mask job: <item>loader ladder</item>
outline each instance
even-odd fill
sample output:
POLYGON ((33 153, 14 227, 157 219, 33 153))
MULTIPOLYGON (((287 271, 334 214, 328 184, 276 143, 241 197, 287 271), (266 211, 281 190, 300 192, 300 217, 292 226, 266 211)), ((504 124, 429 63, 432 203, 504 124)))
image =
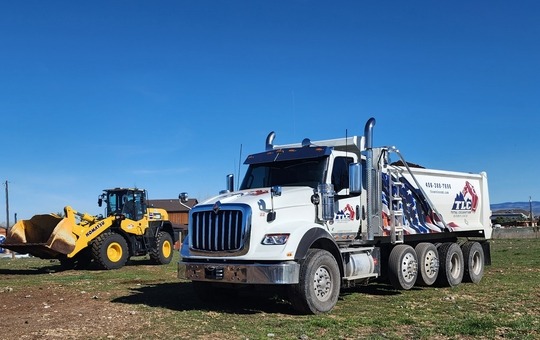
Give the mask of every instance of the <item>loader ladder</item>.
POLYGON ((402 198, 399 193, 404 184, 398 180, 401 177, 400 172, 396 169, 388 168, 388 180, 389 196, 388 201, 390 222, 390 231, 391 243, 395 244, 404 242, 404 215, 402 198))

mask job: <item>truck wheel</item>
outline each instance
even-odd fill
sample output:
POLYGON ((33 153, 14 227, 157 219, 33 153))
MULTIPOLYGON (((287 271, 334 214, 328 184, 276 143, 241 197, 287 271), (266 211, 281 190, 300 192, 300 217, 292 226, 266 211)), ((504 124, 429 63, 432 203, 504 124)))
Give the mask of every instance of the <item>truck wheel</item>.
POLYGON ((311 314, 318 314, 330 311, 336 305, 340 291, 340 283, 341 279, 338 265, 332 254, 325 250, 319 249, 309 249, 305 259, 301 261, 299 283, 289 287, 289 298, 294 308, 302 313, 311 314))
POLYGON ((163 231, 160 231, 157 236, 156 241, 156 248, 151 250, 149 253, 151 259, 153 263, 158 264, 168 264, 171 262, 173 255, 173 243, 171 235, 167 232, 163 231))
POLYGON ((92 243, 92 255, 98 266, 104 269, 117 269, 123 267, 127 261, 128 257, 128 248, 126 240, 119 234, 110 232, 106 232, 95 239, 92 243))
POLYGON ((418 264, 416 252, 412 247, 408 245, 401 244, 395 246, 392 250, 390 254, 388 266, 389 270, 388 274, 390 282, 395 289, 407 290, 413 287, 417 279, 418 273, 418 264))
POLYGON ((463 281, 466 282, 479 283, 483 277, 484 271, 484 254, 482 246, 477 242, 466 242, 461 247, 463 254, 465 264, 463 281))
POLYGON ((438 249, 439 257, 439 274, 436 282, 441 286, 452 287, 459 285, 462 281, 464 273, 464 263, 462 250, 458 244, 453 242, 447 242, 440 245, 438 249))
POLYGON ((418 261, 418 271, 417 284, 423 286, 428 286, 432 285, 436 281, 439 269, 439 261, 438 252, 436 246, 433 244, 425 242, 426 243, 420 243, 415 247, 415 251, 417 255, 418 261))

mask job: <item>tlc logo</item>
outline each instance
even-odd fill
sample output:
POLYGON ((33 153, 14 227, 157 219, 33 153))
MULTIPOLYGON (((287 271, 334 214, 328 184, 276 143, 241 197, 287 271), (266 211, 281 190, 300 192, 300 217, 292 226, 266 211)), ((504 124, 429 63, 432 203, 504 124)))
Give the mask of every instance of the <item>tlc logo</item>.
POLYGON ((456 195, 453 206, 452 210, 466 211, 470 211, 475 212, 477 208, 478 202, 478 196, 473 186, 467 181, 465 184, 464 189, 456 195))

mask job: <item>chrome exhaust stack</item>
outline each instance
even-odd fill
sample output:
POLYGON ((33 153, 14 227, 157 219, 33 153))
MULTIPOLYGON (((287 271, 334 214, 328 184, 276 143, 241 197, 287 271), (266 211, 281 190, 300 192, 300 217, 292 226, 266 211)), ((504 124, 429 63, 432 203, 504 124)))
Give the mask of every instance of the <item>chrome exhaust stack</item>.
POLYGON ((380 217, 377 216, 378 213, 376 208, 378 200, 380 200, 380 197, 376 197, 378 190, 375 190, 377 181, 377 172, 374 166, 373 161, 373 128, 376 122, 372 116, 366 123, 364 131, 365 141, 366 162, 365 173, 364 175, 366 179, 367 191, 367 240, 374 240, 374 223, 380 222, 380 217))
POLYGON ((273 143, 275 136, 275 132, 273 131, 269 133, 266 139, 266 151, 272 150, 273 148, 273 143))

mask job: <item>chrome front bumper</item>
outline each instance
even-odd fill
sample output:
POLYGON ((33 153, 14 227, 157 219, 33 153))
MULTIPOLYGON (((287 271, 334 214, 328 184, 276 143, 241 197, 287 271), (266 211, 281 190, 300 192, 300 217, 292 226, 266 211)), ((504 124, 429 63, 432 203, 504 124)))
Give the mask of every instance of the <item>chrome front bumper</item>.
POLYGON ((187 263, 180 262, 178 265, 178 277, 194 281, 201 281, 244 284, 297 284, 299 281, 299 276, 300 264, 290 261, 285 263, 271 264, 221 264, 195 263, 191 262, 187 263), (181 268, 185 267, 185 273, 183 276, 181 268))

